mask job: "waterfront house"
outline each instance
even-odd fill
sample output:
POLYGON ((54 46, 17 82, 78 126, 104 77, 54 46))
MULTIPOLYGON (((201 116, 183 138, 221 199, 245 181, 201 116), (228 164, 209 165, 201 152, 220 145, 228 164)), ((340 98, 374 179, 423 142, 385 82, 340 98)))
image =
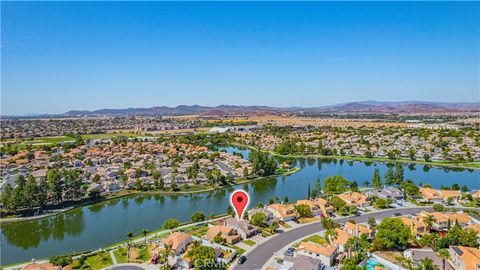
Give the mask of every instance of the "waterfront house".
POLYGON ((214 226, 210 226, 205 236, 205 238, 211 242, 213 242, 215 238, 215 237, 219 236, 224 239, 225 239, 226 243, 230 244, 234 244, 239 242, 241 240, 241 236, 238 234, 236 230, 228 226, 222 225, 212 225, 214 226))
POLYGON ((371 193, 374 196, 384 199, 392 199, 393 201, 397 200, 401 200, 404 199, 404 195, 402 191, 400 189, 393 187, 385 187, 385 188, 373 190, 371 193))
POLYGON ((177 256, 186 251, 188 245, 192 242, 192 238, 190 234, 185 233, 181 232, 173 232, 167 237, 162 239, 161 241, 164 245, 168 245, 172 248, 171 249, 175 256, 177 256))
POLYGON ((306 205, 310 208, 312 215, 313 216, 317 216, 321 214, 322 213, 321 210, 316 203, 310 200, 298 200, 295 205, 298 206, 304 204, 302 205, 306 205))
POLYGON ((301 242, 299 246, 296 250, 296 254, 298 254, 318 259, 322 262, 322 264, 329 267, 332 266, 335 259, 337 255, 337 247, 330 245, 320 245, 316 243, 310 242, 301 242))
POLYGON ((344 193, 336 195, 336 196, 344 201, 347 205, 348 206, 355 206, 359 208, 362 208, 370 205, 370 202, 368 196, 358 192, 351 192, 347 193, 344 193))
POLYGON ((254 215, 257 213, 264 213, 267 218, 267 225, 269 225, 273 222, 278 220, 279 219, 275 217, 272 211, 271 211, 266 208, 255 208, 253 209, 252 209, 247 212, 249 220, 251 220, 253 215, 254 215))
POLYGON ((271 211, 272 211, 273 215, 281 221, 285 222, 288 221, 295 219, 296 215, 293 205, 289 204, 272 204, 267 206, 267 209, 271 211))
POLYGON ((327 216, 326 217, 334 213, 334 209, 330 202, 322 198, 317 198, 316 197, 315 202, 318 206, 322 212, 323 216, 327 216))
POLYGON ((225 220, 225 225, 236 230, 239 235, 240 235, 242 239, 246 239, 255 235, 258 234, 258 227, 252 225, 247 221, 242 219, 240 220, 236 218, 229 218, 225 220))

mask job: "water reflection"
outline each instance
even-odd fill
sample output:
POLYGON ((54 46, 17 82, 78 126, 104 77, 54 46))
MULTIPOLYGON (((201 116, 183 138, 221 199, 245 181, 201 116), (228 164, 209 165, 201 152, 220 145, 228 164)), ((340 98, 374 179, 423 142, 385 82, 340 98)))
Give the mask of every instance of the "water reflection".
MULTIPOLYGON (((67 213, 59 214, 50 218, 25 222, 20 222, 4 224, 8 226, 2 226, 2 237, 6 240, 8 244, 16 246, 25 250, 32 248, 38 247, 41 241, 46 241, 51 238, 55 240, 63 240, 66 235, 73 236, 80 236, 85 226, 83 214, 83 210, 78 209, 67 213)), ((2 246, 5 244, 2 240, 2 246)))
MULTIPOLYGON (((280 163, 285 163, 298 167, 303 167, 303 170, 289 176, 270 177, 233 187, 224 188, 209 192, 184 195, 164 195, 154 194, 129 196, 81 208, 46 219, 6 224, 2 224, 1 232, 2 236, 2 263, 6 264, 23 261, 27 261, 33 258, 44 258, 59 254, 94 249, 110 245, 125 239, 126 232, 131 231, 138 233, 144 228, 159 229, 167 218, 175 218, 182 222, 190 220, 190 215, 196 211, 201 211, 207 215, 224 213, 228 204, 229 195, 235 188, 242 188, 249 192, 252 207, 261 201, 265 203, 271 198, 277 197, 282 199, 286 196, 292 201, 305 198, 307 192, 308 184, 313 187, 317 178, 324 182, 325 178, 335 175, 341 175, 347 179, 357 181, 359 185, 363 185, 366 179, 371 183, 374 169, 378 168, 382 178, 387 170, 387 166, 395 166, 392 162, 351 161, 332 159, 306 159, 278 158, 280 163)), ((418 185, 429 183, 435 188, 439 188, 442 184, 446 186, 455 183, 468 186, 471 190, 480 188, 480 172, 476 170, 448 169, 410 163, 401 165, 405 167, 405 179, 411 179, 418 185)))

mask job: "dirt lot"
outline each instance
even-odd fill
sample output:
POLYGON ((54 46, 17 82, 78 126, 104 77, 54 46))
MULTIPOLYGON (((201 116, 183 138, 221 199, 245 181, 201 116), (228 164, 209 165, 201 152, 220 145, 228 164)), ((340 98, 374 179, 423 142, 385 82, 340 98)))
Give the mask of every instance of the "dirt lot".
POLYGON ((260 124, 271 124, 284 125, 303 126, 310 125, 319 127, 324 126, 338 126, 340 127, 345 126, 358 127, 362 126, 377 127, 383 127, 387 126, 390 127, 395 126, 402 127, 408 125, 405 123, 392 123, 378 122, 367 119, 345 119, 323 118, 296 117, 290 116, 282 117, 284 116, 266 115, 268 116, 255 116, 246 118, 246 120, 254 121, 260 124))

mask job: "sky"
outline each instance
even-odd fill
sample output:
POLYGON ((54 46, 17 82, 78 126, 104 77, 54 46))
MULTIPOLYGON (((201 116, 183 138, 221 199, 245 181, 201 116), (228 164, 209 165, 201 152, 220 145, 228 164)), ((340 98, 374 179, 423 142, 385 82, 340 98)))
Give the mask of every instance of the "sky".
POLYGON ((7 2, 1 1, 1 115, 61 113, 71 110, 188 105, 196 104, 210 106, 225 104, 239 105, 296 106, 309 107, 364 100, 398 101, 409 100, 464 102, 480 101, 480 2, 7 2))

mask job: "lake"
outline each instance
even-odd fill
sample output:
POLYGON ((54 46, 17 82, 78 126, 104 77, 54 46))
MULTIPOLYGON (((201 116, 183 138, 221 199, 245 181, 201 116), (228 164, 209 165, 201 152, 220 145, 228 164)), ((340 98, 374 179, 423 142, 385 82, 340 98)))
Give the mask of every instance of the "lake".
MULTIPOLYGON (((250 196, 250 207, 260 202, 267 203, 270 198, 277 196, 282 200, 286 196, 292 201, 305 198, 307 194, 308 184, 313 186, 317 178, 321 180, 334 175, 341 175, 350 180, 356 180, 361 187, 366 179, 371 182, 374 169, 378 168, 382 177, 387 169, 387 164, 376 162, 366 162, 329 159, 289 159, 284 161, 301 168, 301 171, 289 176, 274 177, 216 191, 185 195, 170 196, 158 195, 140 195, 121 198, 77 209, 48 218, 1 225, 1 265, 27 261, 33 258, 47 258, 51 256, 101 248, 127 239, 126 233, 133 230, 137 235, 142 229, 155 230, 160 229, 164 221, 169 218, 175 218, 182 222, 190 220, 190 215, 196 211, 201 211, 208 216, 212 213, 220 214, 226 212, 230 193, 236 188, 246 189, 250 196)), ((480 189, 480 170, 475 170, 440 168, 411 164, 404 164, 405 179, 411 178, 415 183, 431 184, 434 188, 455 183, 467 186, 471 189, 480 189)), ((246 159, 250 151, 233 147, 221 147, 228 152, 241 152, 246 159)))

